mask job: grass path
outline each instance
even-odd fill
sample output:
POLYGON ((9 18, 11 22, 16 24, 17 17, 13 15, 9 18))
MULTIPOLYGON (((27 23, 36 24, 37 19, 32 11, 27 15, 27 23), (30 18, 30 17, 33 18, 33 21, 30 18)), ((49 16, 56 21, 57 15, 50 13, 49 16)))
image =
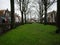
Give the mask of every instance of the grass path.
POLYGON ((53 33, 56 29, 56 27, 55 26, 47 25, 46 26, 42 24, 38 24, 34 23, 36 24, 27 24, 20 26, 15 29, 13 29, 2 36, 0 36, 0 45, 60 45, 60 35, 58 34, 53 33))

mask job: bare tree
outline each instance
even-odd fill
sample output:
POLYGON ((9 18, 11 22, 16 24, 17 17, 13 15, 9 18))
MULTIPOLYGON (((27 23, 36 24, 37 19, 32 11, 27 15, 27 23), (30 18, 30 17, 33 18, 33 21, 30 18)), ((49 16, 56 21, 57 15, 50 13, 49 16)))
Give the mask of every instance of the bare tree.
POLYGON ((11 6, 11 29, 14 28, 15 24, 14 12, 14 0, 10 0, 11 6))
POLYGON ((25 25, 26 23, 26 13, 28 6, 29 0, 24 0, 24 9, 25 21, 25 25))
POLYGON ((55 0, 50 1, 52 0, 40 0, 40 5, 41 3, 40 8, 40 20, 42 23, 42 16, 45 15, 44 18, 44 24, 47 24, 47 9, 55 2, 57 1, 55 0), (43 6, 44 6, 44 7, 43 8, 43 6), (43 12, 44 12, 44 13, 43 14, 43 12))
POLYGON ((47 0, 43 0, 44 5, 45 9, 45 15, 44 20, 44 24, 47 24, 47 0))
POLYGON ((57 11, 56 20, 56 24, 57 28, 56 33, 60 33, 60 0, 57 0, 57 11))
POLYGON ((21 19, 21 23, 23 24, 24 23, 23 16, 24 14, 25 18, 25 24, 26 22, 26 14, 28 3, 29 0, 16 0, 20 8, 22 18, 21 19))
POLYGON ((21 15, 22 17, 21 19, 22 23, 21 21, 22 25, 24 23, 23 18, 23 8, 24 10, 23 4, 24 0, 18 0, 20 1, 20 5, 21 15))
POLYGON ((40 21, 42 24, 43 19, 42 21, 43 11, 43 1, 41 0, 39 4, 40 10, 39 14, 40 12, 40 21))
POLYGON ((16 0, 18 7, 19 5, 19 9, 21 12, 21 24, 23 24, 23 4, 24 0, 16 0))

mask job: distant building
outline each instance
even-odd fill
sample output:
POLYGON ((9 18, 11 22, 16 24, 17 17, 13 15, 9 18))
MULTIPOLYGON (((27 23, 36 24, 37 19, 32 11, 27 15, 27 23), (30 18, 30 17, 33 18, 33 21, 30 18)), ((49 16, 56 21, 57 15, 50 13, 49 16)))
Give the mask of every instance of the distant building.
MULTIPOLYGON (((8 9, 6 10, 0 10, 0 18, 0 22, 3 22, 1 20, 4 19, 6 23, 11 23, 11 13, 8 9)), ((20 22, 20 16, 18 16, 15 12, 14 14, 15 22, 20 22)))
POLYGON ((57 12, 55 11, 51 11, 53 12, 49 12, 47 15, 47 22, 54 23, 55 23, 55 19, 57 12))
MULTIPOLYGON (((0 25, 4 25, 2 24, 6 25, 4 27, 8 29, 12 28, 11 27, 11 13, 8 9, 6 10, 0 10, 0 25)), ((14 12, 15 23, 17 23, 15 24, 20 23, 20 16, 19 16, 15 13, 14 12)))
POLYGON ((0 10, 0 22, 4 22, 2 21, 4 20, 6 24, 8 22, 9 24, 11 17, 10 16, 10 12, 7 10, 9 9, 5 10, 0 10))

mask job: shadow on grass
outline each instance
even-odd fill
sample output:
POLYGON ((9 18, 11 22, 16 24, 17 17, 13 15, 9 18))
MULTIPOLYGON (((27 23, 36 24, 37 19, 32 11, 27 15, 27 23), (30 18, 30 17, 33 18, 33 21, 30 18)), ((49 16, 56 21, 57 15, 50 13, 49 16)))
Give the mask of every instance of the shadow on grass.
MULTIPOLYGON (((8 30, 5 26, 4 28, 0 29, 0 36, 1 36, 8 32, 12 30, 11 28, 9 29, 8 30)), ((13 29, 17 28, 19 26, 23 24, 18 23, 20 24, 16 23, 14 28, 13 29)))
POLYGON ((60 45, 60 42, 56 41, 52 42, 53 45, 60 45))

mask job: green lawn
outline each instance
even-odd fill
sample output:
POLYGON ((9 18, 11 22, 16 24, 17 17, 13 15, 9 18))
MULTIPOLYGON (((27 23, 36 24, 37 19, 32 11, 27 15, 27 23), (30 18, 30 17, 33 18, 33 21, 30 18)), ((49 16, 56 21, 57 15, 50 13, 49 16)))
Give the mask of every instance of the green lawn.
POLYGON ((0 45, 60 45, 60 34, 57 34, 53 32, 57 29, 56 28, 55 26, 47 25, 40 24, 34 23, 36 24, 32 23, 34 24, 27 24, 20 26, 15 29, 13 29, 5 34, 1 36, 0 37, 0 45))

